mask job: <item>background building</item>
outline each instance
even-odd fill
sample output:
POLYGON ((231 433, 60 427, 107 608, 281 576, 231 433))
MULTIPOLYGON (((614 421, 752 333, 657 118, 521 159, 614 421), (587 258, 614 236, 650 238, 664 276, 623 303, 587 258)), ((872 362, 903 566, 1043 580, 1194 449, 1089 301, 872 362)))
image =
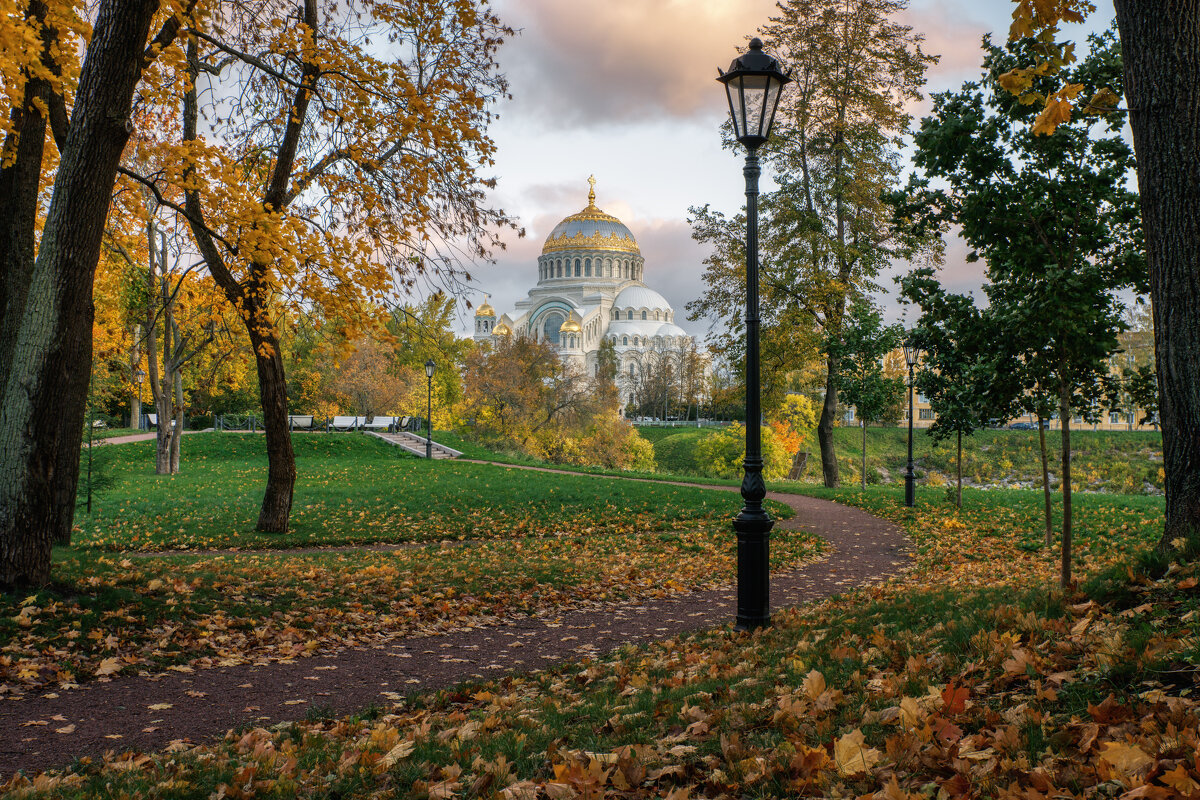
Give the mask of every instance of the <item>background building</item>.
POLYGON ((516 304, 513 313, 498 314, 486 301, 476 312, 474 339, 482 342, 495 336, 522 335, 555 344, 563 358, 572 362, 591 376, 597 373, 600 344, 606 339, 613 344, 618 360, 618 382, 623 406, 635 402, 633 397, 641 372, 652 355, 656 361, 673 352, 682 353, 693 345, 692 337, 675 323, 675 312, 666 299, 642 281, 645 263, 633 234, 620 220, 595 206, 595 179, 591 176, 587 207, 563 219, 548 235, 537 263, 538 283, 516 304))

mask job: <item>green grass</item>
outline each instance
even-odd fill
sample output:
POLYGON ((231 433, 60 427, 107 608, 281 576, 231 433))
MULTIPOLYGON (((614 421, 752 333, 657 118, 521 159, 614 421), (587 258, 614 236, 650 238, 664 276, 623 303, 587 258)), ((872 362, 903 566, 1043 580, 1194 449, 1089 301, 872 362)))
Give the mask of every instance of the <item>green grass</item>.
MULTIPOLYGON (((1072 432, 1072 461, 1073 479, 1076 489, 1124 494, 1159 493, 1163 487, 1161 434, 1157 432, 1080 430, 1072 432)), ((1040 454, 1037 431, 984 430, 963 439, 963 473, 965 485, 1014 486, 1041 486, 1040 454)), ((695 460, 695 444, 718 429, 641 427, 638 432, 653 443, 660 472, 682 475, 697 475, 701 471, 695 460)), ((907 456, 907 428, 871 428, 867 436, 867 463, 868 483, 896 483, 901 480, 907 456)), ((914 456, 918 476, 925 485, 942 486, 954 482, 956 474, 956 441, 937 442, 922 429, 914 432, 914 456)), ((834 428, 834 440, 843 482, 847 485, 859 481, 861 466, 861 429, 853 427, 834 428)), ((1057 488, 1060 471, 1059 431, 1046 431, 1052 486, 1057 488)), ((820 477, 820 455, 816 440, 811 436, 807 447, 811 452, 805 481, 817 481, 820 477)))
POLYGON ((153 442, 114 446, 108 471, 116 483, 95 501, 92 515, 80 514, 73 542, 78 547, 123 550, 298 547, 369 542, 418 542, 550 534, 663 530, 722 522, 730 515, 731 497, 702 489, 596 480, 567 473, 548 474, 451 461, 428 461, 410 456, 398 448, 360 434, 313 434, 294 437, 298 472, 290 531, 280 535, 253 532, 267 469, 263 437, 248 434, 210 433, 184 436, 181 473, 172 477, 153 475, 153 442))
POLYGON ((1189 697, 1198 650, 1189 620, 1200 614, 1195 566, 1156 581, 1128 570, 1130 555, 1152 543, 1161 524, 1161 498, 1088 496, 1079 509, 1085 591, 1065 594, 1048 582, 1054 574, 1043 555, 1021 547, 1039 508, 1035 492, 971 491, 961 514, 935 493, 923 494, 915 511, 902 508, 894 490, 871 490, 811 490, 901 521, 921 547, 917 570, 880 588, 867 588, 774 617, 774 627, 753 635, 707 631, 537 673, 411 697, 380 716, 378 708, 344 721, 318 719, 226 739, 189 752, 163 754, 138 767, 81 768, 74 779, 45 789, 66 798, 118 795, 149 798, 162 785, 186 787, 200 798, 216 792, 241 768, 257 766, 263 797, 345 789, 345 796, 461 794, 481 796, 515 782, 531 781, 549 795, 665 797, 674 787, 738 797, 865 796, 881 791, 894 777, 905 796, 931 796, 959 773, 979 796, 993 796, 1006 787, 1023 796, 1048 782, 1080 796, 1116 795, 1132 786, 1127 775, 1096 762, 1108 741, 1164 759, 1152 776, 1177 763, 1195 769, 1192 745, 1161 747, 1196 725, 1196 705, 1189 697), (857 731, 880 760, 873 772, 843 773, 831 758, 839 741, 857 731), (378 768, 384 753, 406 741, 410 746, 392 767, 378 768), (296 754, 301 766, 261 757, 262 753, 296 754), (1100 704, 1116 710, 1109 725, 1100 704))

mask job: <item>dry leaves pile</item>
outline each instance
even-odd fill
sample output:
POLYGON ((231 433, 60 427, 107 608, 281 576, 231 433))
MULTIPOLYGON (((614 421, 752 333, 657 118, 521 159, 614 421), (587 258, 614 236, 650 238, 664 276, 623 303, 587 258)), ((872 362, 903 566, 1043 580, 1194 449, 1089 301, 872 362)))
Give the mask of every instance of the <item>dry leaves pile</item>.
MULTIPOLYGON (((155 756, 116 753, 67 773, 10 783, 14 796, 88 797, 99 788, 137 798, 170 787, 218 797, 365 796, 549 798, 707 798, 755 796, 872 797, 887 800, 938 798, 1200 797, 1200 717, 1194 693, 1200 641, 1200 575, 1194 567, 1175 567, 1157 579, 1120 569, 1067 596, 1053 589, 1051 558, 1021 548, 1029 531, 1003 528, 1003 516, 984 506, 963 516, 927 508, 910 525, 922 553, 918 569, 888 584, 776 616, 774 628, 750 636, 722 630, 675 639, 596 661, 421 698, 375 718, 305 723, 231 734, 221 743, 155 756)), ((1149 537, 1102 508, 1090 529, 1088 563, 1097 571, 1149 537)))

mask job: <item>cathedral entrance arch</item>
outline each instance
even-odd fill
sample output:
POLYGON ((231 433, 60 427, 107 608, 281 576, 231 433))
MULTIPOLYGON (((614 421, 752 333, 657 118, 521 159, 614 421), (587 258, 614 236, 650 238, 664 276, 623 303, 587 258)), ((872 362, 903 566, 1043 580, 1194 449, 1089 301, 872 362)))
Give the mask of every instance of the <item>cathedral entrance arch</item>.
POLYGON ((533 314, 533 330, 537 331, 539 339, 557 345, 561 344, 559 330, 573 312, 573 307, 562 301, 549 301, 540 306, 533 314))

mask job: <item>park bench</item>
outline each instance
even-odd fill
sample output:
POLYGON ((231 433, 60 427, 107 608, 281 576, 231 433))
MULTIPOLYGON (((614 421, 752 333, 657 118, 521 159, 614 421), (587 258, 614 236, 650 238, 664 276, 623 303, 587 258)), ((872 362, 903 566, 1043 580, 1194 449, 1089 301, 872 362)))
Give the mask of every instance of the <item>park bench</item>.
POLYGON ((356 430, 359 426, 359 418, 356 416, 335 416, 327 423, 327 430, 356 430))
POLYGON ((395 432, 400 432, 408 430, 412 417, 405 415, 407 416, 398 417, 395 426, 395 432))
MULTIPOLYGON (((158 414, 147 414, 148 426, 157 428, 158 422, 158 414)), ((170 419, 170 426, 173 428, 176 422, 175 419, 170 419)))
POLYGON ((389 429, 393 426, 395 418, 391 417, 375 415, 370 422, 364 421, 358 426, 362 429, 389 429))
POLYGON ((289 430, 294 430, 298 429, 305 430, 311 430, 314 426, 314 415, 288 415, 289 430))

